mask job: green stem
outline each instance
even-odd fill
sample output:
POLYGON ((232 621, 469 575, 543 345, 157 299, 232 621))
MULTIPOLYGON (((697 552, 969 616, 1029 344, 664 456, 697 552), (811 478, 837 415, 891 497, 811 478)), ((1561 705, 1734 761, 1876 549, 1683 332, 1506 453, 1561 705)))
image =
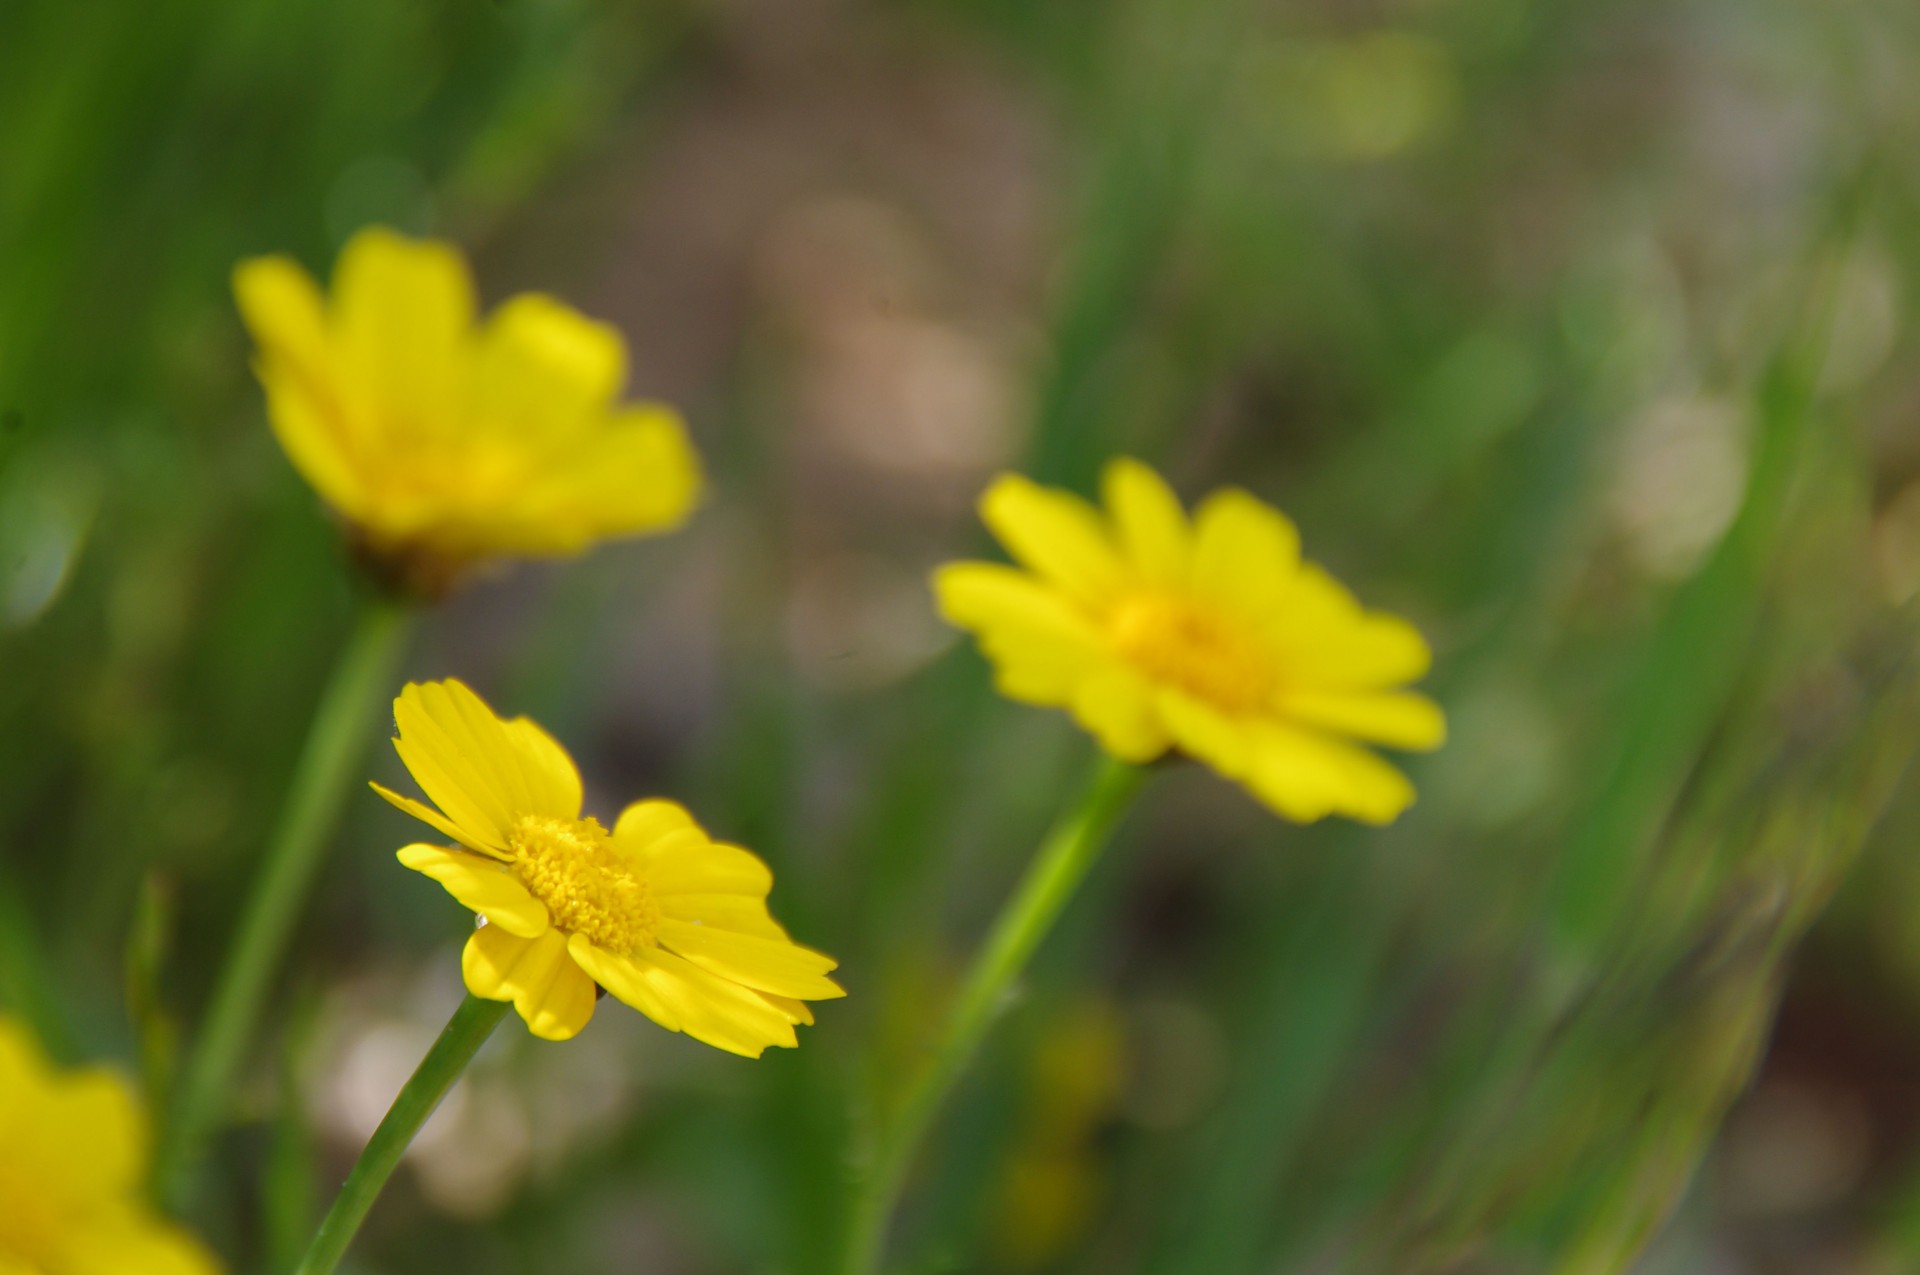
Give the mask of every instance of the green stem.
POLYGON ((885 1130, 855 1206, 846 1266, 847 1275, 872 1275, 880 1269, 890 1220, 915 1154, 944 1103, 1006 1003, 1010 989, 1097 858, 1145 777, 1143 769, 1105 758, 1081 798, 1050 830, 1015 894, 1002 911, 972 967, 936 1047, 915 1078, 893 1121, 885 1130))
POLYGON ((409 626, 410 612, 396 603, 374 601, 366 603, 316 710, 284 806, 192 1054, 187 1063, 156 1160, 155 1187, 163 1200, 179 1201, 209 1131, 221 1115, 260 1018, 263 1002, 282 960, 368 738, 393 690, 391 682, 409 626))
POLYGON ((411 1141, 510 1008, 510 1003, 480 999, 468 994, 397 1097, 359 1157, 294 1275, 327 1275, 334 1270, 411 1141))

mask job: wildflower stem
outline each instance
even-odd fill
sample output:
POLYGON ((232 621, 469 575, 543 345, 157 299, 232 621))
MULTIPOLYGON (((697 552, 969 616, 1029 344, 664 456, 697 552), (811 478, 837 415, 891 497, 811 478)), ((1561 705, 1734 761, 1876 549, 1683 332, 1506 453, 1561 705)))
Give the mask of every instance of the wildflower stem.
POLYGON ((391 691, 390 682, 409 627, 410 612, 398 603, 370 600, 364 607, 315 713, 287 797, 193 1051, 188 1058, 156 1159, 155 1185, 161 1199, 178 1203, 210 1128, 218 1120, 257 1026, 263 1002, 282 959, 368 737, 391 691))
POLYGON ((856 1201, 845 1269, 848 1275, 874 1275, 880 1268, 891 1217, 918 1147, 1008 999, 1008 993, 1097 858, 1146 776, 1142 769, 1105 757, 1081 798, 1051 829, 1012 899, 1005 905, 968 975, 935 1048, 914 1079, 892 1122, 883 1130, 876 1155, 856 1201))
POLYGON ((334 1270, 411 1141, 511 1007, 510 1003, 480 999, 468 994, 398 1095, 355 1163, 294 1275, 327 1275, 334 1270))

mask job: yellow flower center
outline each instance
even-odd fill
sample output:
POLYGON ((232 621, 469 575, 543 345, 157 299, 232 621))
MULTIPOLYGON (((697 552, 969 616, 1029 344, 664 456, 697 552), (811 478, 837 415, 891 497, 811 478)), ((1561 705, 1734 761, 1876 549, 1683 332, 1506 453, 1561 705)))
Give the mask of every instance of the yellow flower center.
POLYGON ((616 848, 606 829, 593 819, 573 820, 541 816, 523 816, 516 824, 507 842, 515 871, 530 892, 546 906, 554 927, 583 935, 604 950, 628 955, 655 945, 661 914, 647 883, 616 848))
POLYGON ((1120 655, 1152 680, 1175 686, 1222 710, 1241 713, 1264 705, 1276 687, 1276 673, 1270 653, 1243 622, 1184 597, 1165 593, 1141 593, 1126 599, 1113 609, 1108 620, 1109 637, 1120 655))

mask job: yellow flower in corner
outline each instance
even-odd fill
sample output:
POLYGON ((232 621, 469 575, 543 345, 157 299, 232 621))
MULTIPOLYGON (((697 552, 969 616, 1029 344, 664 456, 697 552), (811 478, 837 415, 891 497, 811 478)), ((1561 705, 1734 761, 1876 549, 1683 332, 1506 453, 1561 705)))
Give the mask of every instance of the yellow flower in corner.
POLYGON ((601 539, 671 529, 686 519, 700 487, 699 464, 675 412, 662 405, 620 405, 627 354, 621 334, 541 294, 516 295, 478 324, 472 280, 456 248, 374 228, 349 241, 336 265, 329 299, 302 268, 284 255, 247 260, 236 269, 234 284, 240 311, 256 342, 271 424, 292 463, 351 527, 367 559, 407 590, 431 595, 447 588, 467 566, 493 557, 571 556, 601 539))
POLYGON ((437 810, 374 784, 379 795, 443 833, 458 845, 411 844, 398 852, 400 862, 436 880, 482 919, 462 955, 466 986, 476 997, 512 1002, 535 1036, 566 1040, 586 1026, 601 988, 666 1027, 736 1054, 758 1057, 768 1045, 796 1046, 795 1025, 814 1021, 806 1002, 845 995, 827 976, 837 962, 793 942, 766 909, 772 876, 763 862, 745 849, 712 840, 680 805, 651 799, 628 805, 610 830, 582 812, 582 780, 566 751, 528 718, 501 719, 465 684, 452 680, 406 686, 395 703, 397 752, 437 810))
POLYGON ((1431 700, 1400 688, 1424 674, 1431 658, 1419 631, 1398 617, 1364 610, 1337 580, 1301 558, 1297 531, 1283 515, 1239 489, 1218 490, 1189 517, 1165 483, 1147 466, 1123 458, 1110 463, 1103 476, 1104 512, 1068 493, 1004 475, 982 497, 982 516, 1023 569, 984 563, 952 563, 938 571, 934 584, 945 617, 976 634, 1004 695, 1020 701, 1065 708, 1117 758, 1144 763, 1176 748, 1242 784, 1279 814, 1304 823, 1333 813, 1384 824, 1411 803, 1415 793, 1404 775, 1361 743, 1427 750, 1444 742, 1444 717, 1431 700))
POLYGON ((8 1275, 102 1275, 107 1272, 147 1275, 214 1275, 220 1264, 186 1233, 158 1216, 142 1198, 150 1150, 146 1116, 128 1083, 102 1068, 57 1072, 22 1024, 0 1015, 0 1271, 8 1275))

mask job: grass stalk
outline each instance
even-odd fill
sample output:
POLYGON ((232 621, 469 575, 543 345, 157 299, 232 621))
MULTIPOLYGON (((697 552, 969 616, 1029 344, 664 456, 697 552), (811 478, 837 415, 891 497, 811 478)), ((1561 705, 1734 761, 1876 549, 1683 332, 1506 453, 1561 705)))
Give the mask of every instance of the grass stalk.
POLYGON ((391 681, 410 625, 410 613, 399 604, 375 600, 365 605, 317 708, 278 823, 218 981, 210 1009, 185 1068, 156 1158, 155 1187, 161 1199, 179 1203, 211 1128, 220 1119, 261 1017, 264 1002, 285 954, 368 737, 392 691, 391 681))
POLYGON ((1144 779, 1144 770, 1105 757, 1084 793, 1049 833, 976 958, 933 1051, 915 1077, 892 1122, 884 1129, 874 1161, 856 1200, 845 1269, 848 1275, 874 1275, 883 1260, 889 1223, 914 1157, 948 1096, 976 1054, 1018 978, 1099 855, 1144 779))

